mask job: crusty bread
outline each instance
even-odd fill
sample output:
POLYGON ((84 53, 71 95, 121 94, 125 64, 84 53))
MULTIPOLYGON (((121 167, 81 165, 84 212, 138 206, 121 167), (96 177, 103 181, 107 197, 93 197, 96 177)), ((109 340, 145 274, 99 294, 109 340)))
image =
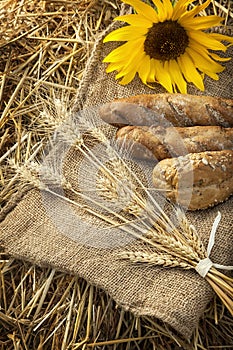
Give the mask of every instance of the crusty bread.
POLYGON ((135 157, 158 162, 153 171, 153 181, 156 188, 161 191, 173 202, 181 204, 191 210, 204 209, 226 200, 233 192, 233 100, 216 97, 165 93, 133 96, 125 98, 117 99, 99 108, 99 116, 107 123, 120 127, 115 136, 119 142, 130 143, 131 154, 135 157))
POLYGON ((170 127, 166 128, 162 127, 132 126, 126 126, 119 129, 116 134, 116 137, 119 141, 131 143, 131 152, 132 156, 140 159, 155 160, 161 160, 167 158, 175 157, 189 153, 196 153, 206 151, 215 151, 227 149, 233 150, 233 128, 225 128, 218 126, 204 126, 182 127, 170 127))
POLYGON ((214 126, 233 127, 233 100, 217 97, 192 95, 186 94, 173 94, 165 93, 163 94, 153 94, 133 96, 126 98, 117 99, 100 107, 99 110, 100 117, 105 121, 110 124, 118 126, 129 125, 156 126, 160 125, 164 126, 169 124, 175 126, 213 125, 214 126))
POLYGON ((233 150, 223 150, 221 151, 214 151, 188 154, 180 157, 161 160, 154 168, 153 175, 153 182, 155 187, 166 195, 167 198, 173 202, 186 207, 190 210, 204 209, 224 201, 231 195, 233 194, 233 150))

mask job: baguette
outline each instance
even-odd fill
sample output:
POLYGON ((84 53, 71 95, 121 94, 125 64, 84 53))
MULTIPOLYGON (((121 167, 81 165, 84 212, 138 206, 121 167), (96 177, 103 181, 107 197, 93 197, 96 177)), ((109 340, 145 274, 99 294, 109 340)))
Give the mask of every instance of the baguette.
POLYGON ((183 127, 196 125, 205 126, 214 126, 233 127, 233 100, 217 97, 192 95, 186 94, 173 94, 166 93, 162 94, 154 94, 133 96, 126 98, 117 99, 112 102, 106 104, 99 108, 99 116, 107 123, 120 127, 124 125, 157 126, 161 125, 166 126, 170 125, 183 127))
POLYGON ((171 202, 177 203, 191 210, 205 209, 211 207, 228 199, 233 193, 233 150, 225 150, 221 151, 204 152, 189 154, 185 156, 176 158, 165 159, 161 161, 154 167, 153 174, 153 182, 156 189, 162 191, 171 202))
POLYGON ((159 161, 166 158, 176 157, 190 153, 196 153, 206 151, 216 151, 226 149, 233 150, 233 128, 225 128, 218 126, 204 126, 182 127, 170 127, 166 128, 160 127, 134 126, 126 126, 119 129, 116 134, 117 141, 130 143, 131 147, 131 155, 136 158, 147 160, 157 160, 159 161))

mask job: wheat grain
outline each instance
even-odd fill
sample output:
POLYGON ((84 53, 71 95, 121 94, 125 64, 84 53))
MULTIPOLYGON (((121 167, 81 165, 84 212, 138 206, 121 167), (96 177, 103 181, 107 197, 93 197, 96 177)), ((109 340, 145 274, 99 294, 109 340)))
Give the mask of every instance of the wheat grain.
POLYGON ((29 184, 38 189, 43 190, 46 188, 39 178, 37 171, 37 170, 34 169, 38 167, 34 165, 36 164, 32 162, 31 161, 30 165, 23 165, 21 166, 18 164, 12 159, 8 161, 10 166, 11 167, 24 183, 29 184))
POLYGON ((201 259, 204 259, 206 256, 206 250, 194 226, 188 222, 187 218, 184 213, 179 207, 176 212, 179 224, 187 239, 188 244, 192 247, 194 251, 198 254, 201 259))
POLYGON ((130 251, 128 252, 124 252, 119 254, 119 258, 129 260, 134 263, 144 263, 152 265, 167 267, 179 267, 187 269, 191 269, 193 265, 191 265, 185 261, 181 260, 183 259, 174 258, 174 256, 170 254, 152 253, 151 254, 147 253, 144 251, 140 251, 132 252, 134 251, 130 251))
POLYGON ((158 234, 155 229, 152 228, 148 234, 146 234, 146 237, 152 242, 158 242, 161 244, 162 248, 163 246, 169 248, 170 251, 177 255, 177 254, 187 260, 190 261, 192 260, 197 261, 200 259, 197 253, 193 251, 193 249, 186 243, 185 245, 176 238, 172 237, 173 236, 166 235, 166 232, 162 234, 158 234))

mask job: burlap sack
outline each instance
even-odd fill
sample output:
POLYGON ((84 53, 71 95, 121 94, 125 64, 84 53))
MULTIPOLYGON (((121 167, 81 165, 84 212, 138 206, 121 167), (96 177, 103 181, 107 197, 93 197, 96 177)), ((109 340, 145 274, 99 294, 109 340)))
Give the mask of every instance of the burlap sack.
MULTIPOLYGON (((158 318, 169 324, 186 337, 190 337, 213 294, 211 288, 205 280, 194 271, 175 268, 171 269, 167 268, 136 266, 126 261, 118 260, 118 253, 125 249, 124 247, 92 247, 91 244, 86 244, 63 234, 61 227, 67 225, 66 215, 71 216, 70 212, 65 209, 62 202, 56 197, 43 194, 33 189, 28 192, 16 206, 10 205, 2 213, 2 221, 0 227, 0 242, 6 252, 16 257, 28 260, 36 264, 50 266, 76 274, 84 278, 89 282, 102 288, 113 297, 118 304, 138 315, 145 315, 158 318), (52 215, 56 216, 57 222, 54 222, 52 215)), ((128 86, 122 87, 114 80, 114 74, 107 75, 102 60, 114 46, 110 43, 103 45, 101 36, 94 49, 77 96, 75 109, 91 107, 110 101, 115 98, 143 93, 165 92, 160 86, 153 91, 142 85, 137 78, 128 86)), ((212 209, 188 214, 189 219, 195 226, 202 238, 204 243, 207 244, 212 225, 218 210, 223 215, 216 236, 216 241, 210 257, 215 262, 227 265, 232 265, 233 247, 232 243, 233 233, 233 201, 231 197, 226 203, 219 205, 212 209)), ((206 89, 205 94, 232 98, 233 84, 232 77, 233 67, 232 62, 227 64, 226 70, 221 74, 218 82, 206 79, 205 83, 206 89)), ((65 168, 66 172, 71 179, 77 166, 77 153, 70 150, 65 168)), ((73 211, 73 218, 70 228, 78 234, 81 229, 75 219, 77 212, 73 211)), ((189 93, 200 94, 193 87, 189 87, 189 93)), ((232 49, 227 55, 232 55, 232 49)))

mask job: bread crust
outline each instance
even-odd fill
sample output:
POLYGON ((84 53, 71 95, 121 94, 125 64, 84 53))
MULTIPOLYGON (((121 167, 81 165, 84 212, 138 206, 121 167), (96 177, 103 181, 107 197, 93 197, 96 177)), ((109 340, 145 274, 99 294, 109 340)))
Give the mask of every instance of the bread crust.
POLYGON ((162 127, 134 126, 126 126, 119 129, 116 134, 116 137, 118 141, 130 143, 132 156, 141 159, 159 161, 166 158, 176 157, 190 153, 195 153, 207 151, 216 151, 226 149, 233 150, 233 128, 225 128, 218 126, 204 126, 182 127, 170 127, 166 128, 162 127))
POLYGON ((168 124, 181 127, 199 125, 206 126, 210 125, 228 127, 233 127, 233 100, 209 96, 201 96, 185 94, 175 94, 164 93, 160 94, 144 94, 118 99, 106 104, 99 108, 100 117, 106 122, 115 126, 132 125, 150 126, 155 125, 169 126, 168 124))
POLYGON ((224 150, 220 151, 214 151, 188 154, 182 157, 161 160, 154 168, 153 173, 153 181, 155 188, 162 192, 171 201, 186 207, 190 210, 206 209, 207 208, 227 200, 233 193, 233 150, 224 150))

